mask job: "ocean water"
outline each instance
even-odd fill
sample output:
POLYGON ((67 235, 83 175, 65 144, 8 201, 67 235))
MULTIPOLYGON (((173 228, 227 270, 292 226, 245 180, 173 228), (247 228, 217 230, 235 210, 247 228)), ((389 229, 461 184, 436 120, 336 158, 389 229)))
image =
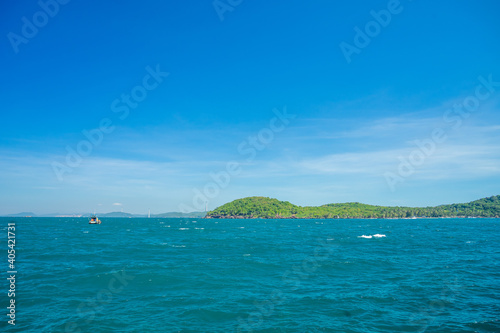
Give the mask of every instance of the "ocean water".
MULTIPOLYGON (((101 225, 89 225, 86 218, 1 218, 3 271, 7 276, 7 222, 16 222, 16 326, 7 324, 8 317, 3 314, 0 330, 10 332, 357 332, 500 332, 500 219, 348 220, 240 220, 186 219, 105 219, 101 225)), ((2 278, 1 306, 6 315, 8 280, 2 278)))

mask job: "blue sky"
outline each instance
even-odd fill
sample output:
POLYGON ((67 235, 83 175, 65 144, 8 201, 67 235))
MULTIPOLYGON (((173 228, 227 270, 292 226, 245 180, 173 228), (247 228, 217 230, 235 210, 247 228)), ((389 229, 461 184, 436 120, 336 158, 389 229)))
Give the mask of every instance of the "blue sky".
POLYGON ((135 213, 201 210, 207 200, 209 210, 236 198, 256 195, 273 197, 303 206, 356 201, 370 204, 419 206, 468 201, 500 193, 500 24, 497 17, 500 7, 497 1, 356 1, 339 3, 331 1, 131 1, 6 1, 0 6, 2 45, 0 55, 3 129, 0 135, 0 215, 29 210, 37 214, 121 210, 135 213), (357 51, 346 54, 340 45, 348 45, 357 51))

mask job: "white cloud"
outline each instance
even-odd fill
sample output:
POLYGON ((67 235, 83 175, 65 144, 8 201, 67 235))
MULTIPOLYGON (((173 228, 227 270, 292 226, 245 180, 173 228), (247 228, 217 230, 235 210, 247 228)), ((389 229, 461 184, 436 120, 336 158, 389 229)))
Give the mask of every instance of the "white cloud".
MULTIPOLYGON (((277 136, 265 149, 257 151, 256 158, 250 162, 244 161, 247 157, 238 153, 237 146, 249 134, 256 134, 254 130, 228 135, 223 139, 224 133, 216 133, 209 144, 194 145, 188 140, 179 145, 174 136, 157 134, 152 137, 136 135, 117 137, 88 156, 59 182, 51 167, 52 161, 65 162, 64 151, 57 151, 57 155, 1 149, 0 180, 5 186, 5 193, 24 192, 16 197, 4 195, 5 199, 23 201, 28 200, 22 196, 32 195, 34 200, 64 200, 93 208, 99 202, 105 202, 111 197, 118 201, 112 205, 129 207, 140 200, 139 210, 155 200, 160 208, 169 203, 174 211, 180 201, 191 201, 193 188, 201 188, 212 180, 208 173, 224 171, 227 161, 234 160, 240 162, 242 173, 232 178, 229 187, 221 191, 220 199, 231 193, 236 197, 251 194, 275 193, 278 198, 294 192, 297 198, 305 196, 319 200, 324 196, 334 192, 343 197, 350 193, 357 199, 363 191, 387 189, 383 176, 387 172, 396 172, 401 158, 406 158, 416 149, 415 140, 428 140, 434 128, 443 127, 448 138, 435 149, 408 179, 408 183, 421 180, 448 180, 456 184, 472 179, 492 180, 492 187, 500 176, 500 127, 497 114, 471 114, 457 130, 441 119, 446 107, 373 120, 361 119, 298 119, 277 136), (184 147, 192 147, 187 152, 184 147)), ((200 130, 198 140, 202 143, 211 132, 200 130)))
MULTIPOLYGON (((485 145, 477 144, 444 144, 436 147, 435 152, 424 157, 422 165, 414 165, 416 171, 412 178, 425 179, 457 179, 483 177, 500 174, 500 144, 485 145)), ((297 162, 294 166, 298 173, 309 174, 364 175, 380 176, 387 172, 396 172, 402 160, 408 160, 413 151, 419 151, 417 145, 403 149, 391 149, 374 152, 367 152, 332 154, 316 158, 305 159, 297 162)))

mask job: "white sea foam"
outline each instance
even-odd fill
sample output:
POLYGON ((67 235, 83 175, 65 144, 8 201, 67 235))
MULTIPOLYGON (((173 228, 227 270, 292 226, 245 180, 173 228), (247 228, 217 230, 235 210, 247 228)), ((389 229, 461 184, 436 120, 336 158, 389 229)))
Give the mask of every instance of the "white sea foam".
POLYGON ((188 230, 191 228, 179 228, 179 230, 188 230))
POLYGON ((379 238, 386 237, 386 235, 380 234, 376 234, 372 235, 362 235, 357 237, 360 238, 364 238, 369 239, 374 238, 372 237, 379 238))

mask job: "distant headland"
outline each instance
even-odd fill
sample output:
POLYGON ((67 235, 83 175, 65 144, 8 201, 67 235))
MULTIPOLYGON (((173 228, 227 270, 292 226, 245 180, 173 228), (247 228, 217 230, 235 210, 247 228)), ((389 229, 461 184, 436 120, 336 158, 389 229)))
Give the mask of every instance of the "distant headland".
POLYGON ((219 207, 212 211, 207 212, 206 218, 237 219, 337 219, 364 218, 426 218, 453 217, 466 218, 470 217, 495 218, 500 217, 500 195, 498 195, 466 203, 443 205, 432 207, 397 207, 377 206, 358 203, 346 203, 328 204, 320 206, 297 206, 288 202, 266 197, 249 197, 235 200, 219 207))
MULTIPOLYGON (((0 215, 0 217, 63 217, 84 218, 92 216, 94 214, 88 213, 60 213, 42 214, 38 215, 34 213, 30 212, 23 212, 21 213, 4 215, 0 215)), ((154 214, 150 214, 150 218, 201 218, 205 216, 207 212, 192 212, 188 213, 178 212, 166 212, 168 213, 154 214)), ((97 215, 101 218, 144 218, 148 217, 148 214, 135 214, 124 212, 111 212, 109 213, 98 213, 97 215)))

